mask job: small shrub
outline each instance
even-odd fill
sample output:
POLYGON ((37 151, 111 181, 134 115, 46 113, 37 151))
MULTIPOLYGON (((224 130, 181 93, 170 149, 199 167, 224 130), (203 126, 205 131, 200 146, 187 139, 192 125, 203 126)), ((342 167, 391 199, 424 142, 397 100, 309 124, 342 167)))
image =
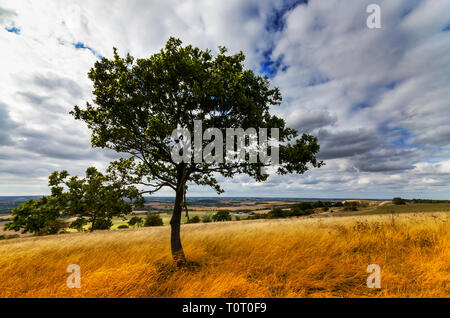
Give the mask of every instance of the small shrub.
POLYGON ((144 224, 145 227, 158 226, 163 226, 163 221, 161 217, 157 214, 149 214, 146 218, 144 224))
POLYGON ((230 221, 232 218, 229 212, 230 211, 225 210, 221 210, 212 216, 213 221, 219 222, 222 221, 230 221))
POLYGON ((188 224, 199 223, 201 222, 199 221, 201 221, 199 216, 194 216, 190 218, 189 218, 186 223, 188 224))
POLYGON ((358 203, 354 201, 350 202, 345 202, 344 205, 344 211, 358 211, 358 203))
POLYGON ((212 222, 211 216, 206 214, 206 216, 205 214, 202 218, 202 222, 204 223, 207 223, 212 222))
POLYGON ((139 227, 143 225, 144 221, 143 221, 142 217, 134 216, 128 221, 128 224, 131 226, 135 226, 139 227))
POLYGON ((292 208, 296 208, 297 209, 306 211, 307 210, 311 210, 313 209, 313 205, 309 202, 303 202, 296 204, 292 206, 292 208))
POLYGON ((393 197, 392 203, 396 205, 405 205, 406 203, 407 202, 403 199, 399 197, 395 197, 394 199, 393 197))
POLYGON ((253 220, 260 219, 265 217, 265 214, 252 214, 254 215, 249 215, 247 219, 248 220, 253 220))
POLYGON ((109 230, 113 224, 112 220, 108 219, 99 219, 97 220, 96 220, 93 226, 91 224, 91 230, 109 230))
POLYGON ((311 205, 307 205, 302 204, 298 205, 295 205, 291 208, 290 212, 290 216, 303 216, 313 214, 314 212, 311 205))
POLYGON ((280 208, 274 208, 269 212, 267 213, 267 217, 270 218, 285 218, 291 215, 290 214, 290 213, 284 211, 280 208))
POLYGON ((324 212, 327 212, 329 209, 330 208, 326 206, 322 208, 323 213, 324 212))
POLYGON ((323 202, 319 200, 319 201, 314 202, 313 205, 314 208, 320 208, 325 206, 323 202))

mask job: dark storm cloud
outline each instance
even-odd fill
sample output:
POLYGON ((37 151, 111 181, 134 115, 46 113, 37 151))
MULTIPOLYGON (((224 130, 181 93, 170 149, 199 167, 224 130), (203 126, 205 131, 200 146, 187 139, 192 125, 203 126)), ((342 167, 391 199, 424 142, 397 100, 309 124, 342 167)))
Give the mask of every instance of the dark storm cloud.
POLYGON ((366 172, 376 172, 399 171, 406 170, 414 168, 414 164, 424 155, 423 151, 411 148, 398 148, 396 145, 390 144, 381 138, 377 132, 363 129, 344 131, 334 133, 325 129, 321 129, 318 134, 319 142, 321 149, 319 156, 321 159, 326 160, 341 158, 346 158, 350 160, 351 165, 359 171, 366 172))
POLYGON ((315 129, 334 125, 338 119, 327 111, 315 111, 313 112, 300 112, 292 114, 291 118, 289 121, 290 126, 295 129, 296 129, 300 132, 309 132, 315 129))
POLYGON ((390 146, 384 145, 385 148, 379 148, 352 159, 354 166, 362 172, 380 172, 399 171, 414 169, 414 163, 420 160, 420 156, 422 153, 412 149, 397 149, 390 146))
POLYGON ((380 140, 376 133, 368 130, 360 129, 352 131, 332 132, 326 129, 321 129, 318 134, 319 143, 322 148, 318 156, 322 159, 334 159, 338 158, 351 157, 356 155, 360 155, 380 146, 380 140))
POLYGON ((45 131, 39 131, 31 129, 24 129, 20 132, 20 136, 24 139, 17 143, 19 147, 34 154, 38 154, 49 158, 64 159, 75 159, 73 160, 89 159, 94 160, 98 158, 99 154, 98 152, 92 151, 88 140, 82 140, 78 137, 66 133, 62 135, 60 131, 56 132, 52 132, 51 130, 45 131))

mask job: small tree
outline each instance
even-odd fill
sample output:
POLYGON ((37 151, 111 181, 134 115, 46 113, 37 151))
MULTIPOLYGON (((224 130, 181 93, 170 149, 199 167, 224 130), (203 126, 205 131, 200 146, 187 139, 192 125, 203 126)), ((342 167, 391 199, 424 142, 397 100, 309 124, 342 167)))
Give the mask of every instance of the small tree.
POLYGON ((407 202, 403 199, 399 197, 395 197, 394 199, 393 197, 392 203, 396 205, 405 205, 406 203, 407 202))
POLYGON ((39 235, 52 234, 56 234, 61 230, 67 226, 60 218, 60 212, 63 207, 63 202, 60 201, 53 197, 49 196, 50 197, 42 197, 38 200, 31 199, 15 208, 11 210, 12 216, 12 220, 4 225, 4 230, 9 230, 20 231, 23 233, 30 233, 39 235))
POLYGON ((109 229, 112 225, 112 219, 115 217, 123 217, 132 212, 133 206, 143 206, 144 200, 139 191, 136 187, 125 184, 124 180, 119 177, 115 174, 102 174, 95 167, 91 167, 86 170, 86 178, 70 177, 67 171, 57 172, 52 173, 49 178, 49 185, 51 186, 52 196, 61 200, 64 204, 64 214, 78 218, 70 225, 78 229, 86 224, 91 223, 90 231, 109 229))
POLYGON ((232 218, 229 212, 230 211, 224 210, 219 210, 217 213, 212 216, 213 221, 217 222, 224 221, 231 221, 232 218))
POLYGON ((149 214, 146 218, 144 224, 145 227, 158 226, 163 226, 163 219, 158 215, 160 214, 149 214))
POLYGON ((114 174, 102 174, 95 168, 91 167, 86 170, 86 178, 70 177, 67 171, 53 172, 49 177, 49 185, 51 189, 51 196, 41 197, 38 201, 30 200, 12 210, 12 222, 6 224, 4 229, 41 234, 55 234, 65 227, 65 223, 61 220, 61 216, 77 217, 69 226, 82 232, 87 224, 91 224, 90 230, 110 229, 113 217, 123 217, 131 212, 133 205, 142 206, 144 201, 137 188, 127 185, 114 174))

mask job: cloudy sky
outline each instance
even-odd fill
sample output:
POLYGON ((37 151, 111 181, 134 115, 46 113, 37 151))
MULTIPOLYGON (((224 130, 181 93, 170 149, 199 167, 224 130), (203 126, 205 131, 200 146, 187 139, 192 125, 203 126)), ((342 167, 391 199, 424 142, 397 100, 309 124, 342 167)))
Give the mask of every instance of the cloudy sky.
MULTIPOLYGON (((82 175, 85 168, 93 165, 101 168, 117 154, 90 147, 90 134, 85 125, 73 119, 68 113, 76 103, 82 107, 91 97, 92 86, 86 74, 98 58, 112 56, 112 46, 117 47, 122 55, 128 52, 137 57, 147 57, 161 48, 170 36, 179 37, 183 42, 215 51, 219 45, 227 46, 232 54, 241 50, 247 55, 246 66, 261 74, 267 75, 282 92, 283 104, 273 111, 284 118, 292 127, 318 136, 321 147, 320 157, 327 165, 302 175, 272 176, 266 183, 258 184, 243 175, 222 182, 226 196, 258 196, 344 198, 390 198, 394 196, 450 199, 450 1, 422 0, 369 1, 359 0, 266 1, 258 0, 222 1, 206 0, 134 1, 43 1, 1 0, 0 9, 0 195, 32 195, 48 193, 47 178, 52 171, 66 169, 72 174, 82 175), (366 7, 371 3, 377 3, 381 9, 381 29, 368 29, 366 7)), ((210 190, 191 187, 191 195, 215 195, 210 190)), ((159 195, 172 195, 169 190, 159 195)))

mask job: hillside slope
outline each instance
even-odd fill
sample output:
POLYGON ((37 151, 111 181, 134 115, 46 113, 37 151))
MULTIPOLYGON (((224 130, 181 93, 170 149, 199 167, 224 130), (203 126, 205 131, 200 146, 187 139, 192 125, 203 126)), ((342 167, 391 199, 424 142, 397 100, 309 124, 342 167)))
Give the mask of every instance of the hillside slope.
POLYGON ((282 219, 184 225, 181 231, 186 255, 192 263, 188 268, 178 269, 173 267, 170 256, 168 227, 81 233, 0 241, 0 297, 352 297, 449 297, 450 281, 450 248, 449 213, 404 214, 393 217, 388 215, 359 217, 282 219), (374 263, 381 266, 381 289, 370 289, 366 287, 367 266, 374 263), (78 264, 81 268, 81 289, 69 289, 66 285, 67 274, 66 269, 69 264, 78 264))

